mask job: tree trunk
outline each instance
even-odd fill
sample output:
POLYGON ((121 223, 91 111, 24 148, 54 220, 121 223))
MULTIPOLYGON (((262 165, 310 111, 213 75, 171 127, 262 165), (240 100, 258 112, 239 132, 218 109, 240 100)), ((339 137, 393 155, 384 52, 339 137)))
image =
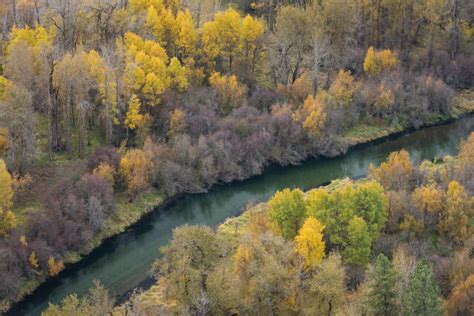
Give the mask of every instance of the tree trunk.
POLYGON ((451 59, 455 58, 459 52, 460 42, 460 28, 459 24, 460 16, 459 18, 460 10, 460 4, 459 0, 451 0, 452 1, 451 16, 451 21, 452 25, 450 34, 451 40, 451 59))
POLYGON ((12 10, 13 20, 13 22, 16 26, 17 22, 17 11, 16 0, 11 0, 12 10))

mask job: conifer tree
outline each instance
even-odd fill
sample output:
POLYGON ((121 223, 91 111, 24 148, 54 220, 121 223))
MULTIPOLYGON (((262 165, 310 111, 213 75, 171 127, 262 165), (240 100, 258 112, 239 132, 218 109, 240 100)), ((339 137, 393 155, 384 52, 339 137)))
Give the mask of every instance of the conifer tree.
POLYGON ((384 254, 380 254, 377 258, 373 271, 369 274, 371 279, 369 292, 367 296, 367 302, 371 310, 377 315, 395 315, 397 306, 396 299, 396 285, 398 277, 393 265, 390 261, 384 254))
POLYGON ((412 316, 429 316, 442 315, 440 295, 440 290, 434 276, 431 268, 426 259, 422 259, 417 265, 415 269, 409 278, 408 283, 401 296, 401 306, 403 315, 412 316))

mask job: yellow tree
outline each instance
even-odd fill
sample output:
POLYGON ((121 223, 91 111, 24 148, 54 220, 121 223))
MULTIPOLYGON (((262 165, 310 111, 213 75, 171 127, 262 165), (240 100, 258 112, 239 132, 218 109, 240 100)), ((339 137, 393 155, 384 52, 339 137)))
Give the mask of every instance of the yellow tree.
POLYGON ((305 260, 305 266, 309 269, 313 269, 320 263, 323 258, 325 254, 325 244, 323 240, 323 234, 324 226, 318 220, 311 216, 306 219, 306 220, 295 238, 295 248, 296 252, 302 256, 305 260))
POLYGON ((55 276, 59 274, 64 268, 64 264, 61 258, 60 257, 57 261, 53 256, 50 256, 48 260, 49 272, 50 276, 55 276))
POLYGON ((303 127, 306 132, 311 136, 317 139, 321 134, 323 130, 326 123, 327 118, 327 114, 324 108, 325 100, 330 96, 322 89, 315 98, 313 95, 308 96, 304 103, 303 109, 306 114, 306 117, 303 122, 303 127))
POLYGON ((4 70, 5 74, 9 79, 33 92, 37 92, 39 97, 45 98, 47 92, 50 66, 47 58, 51 53, 54 34, 49 34, 43 27, 39 26, 35 28, 26 27, 22 28, 13 27, 5 52, 5 57, 4 70))
POLYGON ((253 257, 252 252, 250 248, 244 245, 239 245, 233 259, 234 263, 234 271, 244 280, 248 278, 248 274, 251 262, 253 257))
POLYGON ((170 86, 180 91, 185 91, 188 87, 187 69, 181 65, 180 60, 179 62, 178 58, 175 57, 171 59, 168 69, 168 74, 170 82, 170 86))
POLYGON ((117 87, 114 74, 111 68, 99 54, 95 50, 91 50, 86 57, 89 72, 94 81, 100 96, 101 106, 102 104, 101 115, 105 129, 106 142, 109 143, 112 137, 113 124, 119 124, 117 116, 118 112, 117 105, 117 87))
POLYGON ((141 103, 137 95, 133 94, 132 93, 128 106, 128 108, 125 119, 125 125, 128 129, 133 130, 134 130, 140 125, 143 120, 143 115, 140 113, 141 103))
POLYGON ((129 32, 125 34, 124 42, 126 55, 125 77, 124 81, 127 89, 131 93, 137 94, 142 101, 147 101, 146 104, 151 106, 159 104, 159 96, 166 90, 174 85, 183 90, 187 87, 186 71, 177 59, 172 59, 173 64, 169 65, 169 59, 167 54, 163 47, 158 43, 150 40, 145 40, 133 33, 129 32))
POLYGON ((464 280, 459 283, 452 291, 448 298, 447 305, 449 315, 474 315, 474 274, 471 274, 464 280))
POLYGON ((469 225, 470 214, 472 209, 472 202, 469 198, 463 186, 456 181, 451 181, 449 184, 446 196, 446 206, 445 211, 441 213, 438 227, 441 233, 447 237, 456 240, 461 241, 468 237, 470 228, 469 225))
POLYGON ((396 190, 404 188, 408 185, 413 173, 413 165, 410 159, 410 154, 406 150, 402 150, 398 152, 394 152, 390 154, 387 161, 382 163, 377 169, 372 165, 370 165, 369 170, 370 177, 376 179, 385 189, 390 190, 396 190))
POLYGON ((139 149, 132 149, 125 154, 122 158, 120 162, 120 173, 122 177, 126 182, 129 195, 132 197, 149 187, 149 182, 154 164, 153 163, 153 157, 147 152, 143 150, 139 149))
POLYGON ((235 75, 226 76, 222 76, 221 74, 216 72, 211 75, 209 82, 216 92, 219 102, 222 111, 227 114, 234 108, 238 106, 242 100, 247 90, 245 85, 239 83, 235 75))
POLYGON ((219 12, 215 14, 214 20, 204 24, 202 30, 202 39, 204 51, 210 63, 214 64, 217 58, 220 56, 227 59, 229 65, 228 69, 233 70, 233 63, 234 59, 238 54, 240 50, 241 30, 241 17, 239 13, 231 8, 223 12, 219 12))
POLYGON ((11 210, 13 205, 12 198, 13 200, 12 178, 6 167, 5 162, 0 158, 0 236, 6 237, 9 231, 16 226, 16 219, 14 214, 11 210))
POLYGON ((197 33, 195 29, 192 16, 189 10, 184 11, 180 11, 177 13, 176 20, 178 31, 176 42, 177 56, 183 61, 185 65, 190 66, 194 63, 193 57, 196 53, 197 33))
POLYGON ((444 193, 440 189, 435 186, 431 185, 432 186, 425 186, 416 188, 412 195, 412 199, 416 208, 425 213, 437 215, 441 213, 444 207, 444 193))
POLYGON ((168 136, 171 140, 172 139, 176 136, 184 132, 186 128, 186 114, 183 110, 177 109, 170 113, 169 125, 168 136))
POLYGON ((242 20, 241 35, 241 44, 242 63, 248 70, 252 74, 254 74, 257 66, 261 60, 263 56, 262 49, 263 41, 263 37, 265 29, 263 22, 253 18, 249 14, 242 20))
POLYGON ((397 67, 398 63, 398 59, 395 53, 390 50, 384 50, 379 52, 375 51, 373 47, 370 47, 367 52, 366 55, 363 67, 366 73, 372 76, 376 76, 381 72, 385 70, 393 70, 397 67))
POLYGON ((341 69, 338 74, 338 75, 330 87, 329 92, 332 96, 334 96, 337 102, 345 107, 349 106, 353 100, 353 95, 355 91, 355 84, 351 75, 349 71, 345 71, 341 69))
POLYGON ((150 29, 153 35, 158 42, 167 49, 168 53, 174 53, 174 45, 178 37, 179 31, 177 23, 174 15, 171 9, 167 8, 159 8, 157 9, 153 6, 149 6, 147 13, 146 22, 145 24, 148 29, 150 29))
POLYGON ((7 91, 8 81, 5 77, 0 75, 0 100, 4 98, 6 94, 7 91))

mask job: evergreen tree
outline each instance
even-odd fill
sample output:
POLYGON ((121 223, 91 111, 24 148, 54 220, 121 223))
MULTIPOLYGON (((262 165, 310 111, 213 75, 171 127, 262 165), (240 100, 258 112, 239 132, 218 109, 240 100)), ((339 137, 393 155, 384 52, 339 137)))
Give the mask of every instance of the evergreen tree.
POLYGON ((424 315, 429 316, 442 315, 441 306, 441 302, 439 298, 440 290, 429 265, 426 259, 422 259, 417 265, 415 269, 409 278, 408 283, 401 296, 401 300, 402 314, 408 316, 422 316, 424 315))
POLYGON ((370 309, 377 315, 395 315, 396 307, 396 293, 395 289, 398 277, 392 263, 384 254, 380 254, 377 258, 374 268, 370 275, 371 280, 370 285, 370 290, 367 297, 367 303, 370 309))

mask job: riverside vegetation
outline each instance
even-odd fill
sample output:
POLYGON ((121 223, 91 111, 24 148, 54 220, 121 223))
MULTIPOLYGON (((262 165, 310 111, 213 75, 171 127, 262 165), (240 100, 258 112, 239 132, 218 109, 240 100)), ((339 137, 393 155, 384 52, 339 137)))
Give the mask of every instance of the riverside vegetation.
POLYGON ((423 162, 414 166, 407 151, 394 152, 378 167, 370 166, 368 178, 355 181, 348 179, 336 180, 327 186, 314 189, 305 193, 298 189, 278 191, 268 202, 248 207, 241 216, 227 220, 216 229, 204 226, 184 226, 174 229, 172 241, 160 250, 163 257, 155 262, 153 272, 157 281, 148 291, 135 293, 127 303, 115 308, 106 290, 98 283, 85 298, 79 299, 74 295, 68 296, 58 305, 51 305, 42 315, 67 315, 72 311, 91 316, 97 311, 114 315, 205 315, 209 314, 288 315, 340 315, 471 315, 473 311, 474 275, 472 253, 473 249, 474 189, 474 133, 461 145, 459 156, 423 162))
MULTIPOLYGON (((345 152, 349 146, 409 128, 436 123, 474 110, 471 89, 474 83, 473 29, 474 7, 470 1, 459 0, 419 2, 393 0, 379 1, 245 1, 113 0, 93 1, 37 0, 1 2, 0 9, 0 139, 0 298, 2 311, 28 293, 47 277, 57 275, 66 263, 76 261, 107 237, 120 232, 166 198, 183 193, 204 192, 214 184, 247 178, 259 174, 270 164, 293 165, 310 156, 334 156, 345 152)), ((354 235, 353 244, 371 244, 381 228, 358 215, 341 235, 326 244, 327 249, 346 248, 348 235, 354 235), (370 233, 363 238, 359 236, 364 229, 370 233)), ((409 231, 421 230, 419 217, 402 218, 409 231)), ((319 226, 322 234, 330 226, 315 214, 308 226, 319 226)), ((290 227, 282 229, 283 239, 294 239, 290 227)), ((456 180, 470 195, 468 180, 456 180)), ((354 272, 352 286, 361 284, 354 272)), ((347 261, 343 250, 342 261, 347 261)))

